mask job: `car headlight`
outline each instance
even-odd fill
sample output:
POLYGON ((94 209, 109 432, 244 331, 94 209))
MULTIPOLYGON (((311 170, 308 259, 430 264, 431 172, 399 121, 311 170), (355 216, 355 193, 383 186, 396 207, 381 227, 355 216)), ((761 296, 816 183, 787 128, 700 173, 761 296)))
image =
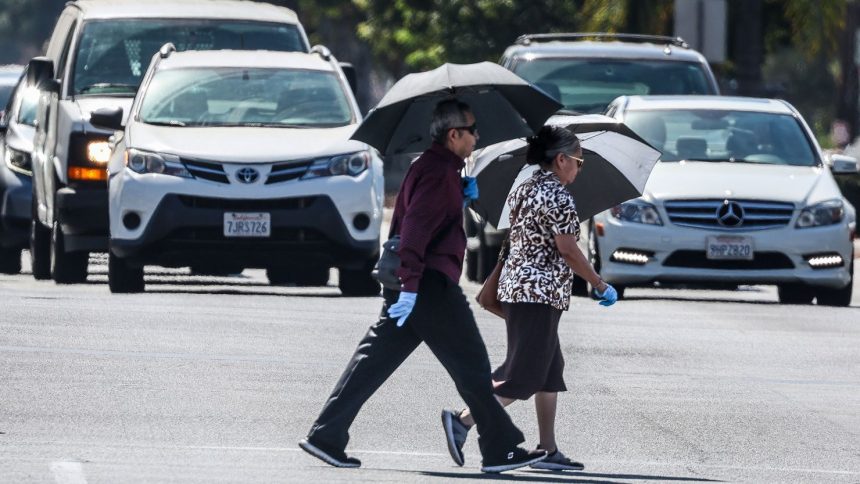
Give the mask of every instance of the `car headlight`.
POLYGON ((621 221, 654 225, 662 225, 662 221, 655 206, 646 202, 638 200, 625 202, 610 209, 610 215, 621 221))
POLYGON ((133 171, 140 174, 148 173, 169 175, 187 178, 193 178, 191 174, 180 160, 179 156, 146 152, 134 149, 127 149, 125 156, 125 163, 128 168, 133 171))
POLYGON ((105 165, 109 162, 111 154, 111 149, 110 144, 106 141, 92 141, 87 144, 87 157, 90 162, 105 165))
POLYGON ((843 220, 845 213, 843 202, 840 200, 829 200, 806 208, 801 211, 796 224, 796 228, 807 228, 837 224, 843 220))
POLYGON ((30 153, 14 149, 7 146, 5 150, 5 154, 4 156, 6 165, 13 171, 29 176, 32 176, 32 172, 31 157, 30 153))
POLYGON ((356 176, 368 169, 370 162, 370 156, 368 152, 364 151, 354 153, 318 159, 311 164, 307 171, 301 178, 304 179, 342 175, 356 176))

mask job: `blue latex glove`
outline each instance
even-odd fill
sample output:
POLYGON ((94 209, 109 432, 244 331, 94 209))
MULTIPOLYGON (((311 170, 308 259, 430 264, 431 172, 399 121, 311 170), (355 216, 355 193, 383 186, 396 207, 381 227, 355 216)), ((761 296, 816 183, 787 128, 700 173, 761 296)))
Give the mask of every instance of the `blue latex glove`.
POLYGON ((394 318, 398 318, 397 327, 402 327, 408 317, 411 313, 414 307, 417 295, 417 293, 409 292, 405 292, 401 291, 399 296, 398 301, 389 307, 388 312, 389 317, 394 318))
POLYGON ((475 177, 464 176, 462 179, 464 200, 464 206, 468 205, 472 201, 479 199, 479 192, 477 182, 475 177))
POLYGON ((616 289, 612 286, 607 283, 606 288, 603 293, 599 293, 596 289, 594 291, 596 295, 600 300, 599 304, 603 306, 610 306, 617 302, 618 296, 616 289))

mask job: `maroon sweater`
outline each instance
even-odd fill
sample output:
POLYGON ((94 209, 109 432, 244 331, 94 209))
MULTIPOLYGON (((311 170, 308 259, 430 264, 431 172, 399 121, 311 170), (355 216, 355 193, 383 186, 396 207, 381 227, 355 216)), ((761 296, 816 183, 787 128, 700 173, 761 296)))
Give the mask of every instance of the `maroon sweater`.
POLYGON ((434 143, 410 167, 403 181, 395 206, 392 222, 392 232, 401 234, 399 254, 402 263, 398 272, 402 285, 401 290, 409 292, 417 292, 420 280, 426 267, 443 273, 456 283, 460 278, 466 244, 466 239, 463 227, 463 191, 460 171, 464 166, 464 161, 441 144, 434 143))

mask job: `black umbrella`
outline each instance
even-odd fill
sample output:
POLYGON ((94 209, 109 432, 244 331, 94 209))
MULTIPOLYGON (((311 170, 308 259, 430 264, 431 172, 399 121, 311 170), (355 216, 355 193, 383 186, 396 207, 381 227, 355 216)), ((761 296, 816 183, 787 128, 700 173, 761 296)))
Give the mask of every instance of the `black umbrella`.
POLYGON ((543 125, 547 118, 563 106, 539 89, 510 71, 494 63, 484 62, 475 64, 445 64, 431 71, 407 75, 398 81, 368 115, 351 138, 370 144, 385 155, 423 151, 431 145, 429 130, 432 111, 439 101, 454 97, 470 105, 479 128, 477 148, 519 137, 530 136, 543 125))
MULTIPOLYGON (((582 115, 578 116, 560 115, 550 118, 547 124, 563 126, 577 134, 581 142, 585 161, 582 170, 573 183, 567 186, 574 198, 580 219, 586 219, 613 206, 641 195, 651 171, 662 154, 622 123, 612 118, 601 115, 582 115)), ((536 167, 525 167, 526 142, 521 138, 487 147, 477 155, 472 173, 477 179, 481 197, 473 203, 473 208, 496 227, 503 228, 508 226, 508 208, 505 202, 511 190, 532 173, 536 167)))

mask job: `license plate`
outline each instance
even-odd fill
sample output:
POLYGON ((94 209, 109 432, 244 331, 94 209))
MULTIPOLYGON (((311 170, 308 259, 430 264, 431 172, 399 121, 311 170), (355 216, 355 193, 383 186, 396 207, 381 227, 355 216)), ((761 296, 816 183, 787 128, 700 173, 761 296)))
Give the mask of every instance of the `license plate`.
POLYGON ((706 243, 707 247, 706 250, 708 259, 731 260, 753 260, 753 246, 751 237, 735 236, 708 236, 706 243))
POLYGON ((224 236, 229 237, 269 237, 271 233, 270 213, 248 213, 226 212, 224 215, 224 236))

